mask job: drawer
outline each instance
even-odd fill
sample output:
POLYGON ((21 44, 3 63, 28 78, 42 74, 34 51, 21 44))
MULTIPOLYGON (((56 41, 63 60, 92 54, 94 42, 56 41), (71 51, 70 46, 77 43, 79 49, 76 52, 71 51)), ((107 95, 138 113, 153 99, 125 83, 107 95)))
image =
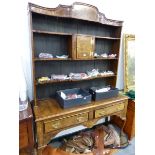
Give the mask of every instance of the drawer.
POLYGON ((96 118, 107 115, 118 112, 124 109, 125 105, 125 102, 120 102, 122 103, 117 103, 111 106, 100 109, 95 111, 95 118, 96 118))
POLYGON ((82 113, 80 114, 74 115, 66 117, 65 117, 58 119, 45 122, 44 123, 45 133, 47 133, 51 131, 56 130, 69 126, 77 124, 84 122, 88 120, 88 113, 82 113))
POLYGON ((28 146, 28 137, 27 128, 27 124, 25 121, 24 123, 20 123, 19 128, 19 147, 20 149, 25 148, 28 146))

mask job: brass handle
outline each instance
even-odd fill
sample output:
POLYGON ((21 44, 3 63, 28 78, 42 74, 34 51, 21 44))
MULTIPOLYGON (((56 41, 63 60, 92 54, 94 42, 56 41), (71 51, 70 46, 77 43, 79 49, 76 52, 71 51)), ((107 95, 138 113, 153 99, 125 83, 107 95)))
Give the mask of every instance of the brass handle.
POLYGON ((124 109, 124 105, 122 104, 120 105, 118 105, 117 110, 123 110, 124 109))
POLYGON ((55 122, 57 123, 53 123, 52 126, 52 127, 56 129, 60 127, 60 122, 55 122))
POLYGON ((79 117, 78 116, 77 121, 80 122, 84 121, 84 117, 79 117))

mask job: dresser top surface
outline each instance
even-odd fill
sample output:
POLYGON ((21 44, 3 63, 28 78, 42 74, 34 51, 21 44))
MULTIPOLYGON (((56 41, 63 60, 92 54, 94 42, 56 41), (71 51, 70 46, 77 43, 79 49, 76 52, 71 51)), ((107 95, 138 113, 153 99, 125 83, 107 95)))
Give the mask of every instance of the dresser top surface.
POLYGON ((39 105, 34 107, 34 112, 36 119, 36 121, 39 121, 47 119, 61 116, 78 112, 89 111, 92 109, 101 107, 102 106, 106 106, 106 105, 121 101, 126 100, 129 98, 126 96, 119 95, 118 97, 110 98, 112 99, 107 99, 99 101, 93 101, 89 104, 76 107, 70 108, 65 109, 61 108, 57 101, 53 99, 49 99, 37 101, 39 105))

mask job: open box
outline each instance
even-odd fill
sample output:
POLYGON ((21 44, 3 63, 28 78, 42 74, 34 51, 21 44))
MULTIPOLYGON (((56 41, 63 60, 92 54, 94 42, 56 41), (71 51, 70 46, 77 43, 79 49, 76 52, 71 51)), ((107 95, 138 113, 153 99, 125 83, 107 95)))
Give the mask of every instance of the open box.
POLYGON ((69 89, 57 91, 56 94, 56 98, 61 107, 64 108, 76 107, 77 106, 87 104, 91 102, 92 95, 86 91, 82 89, 78 88, 72 88, 74 89, 69 89), (72 94, 82 95, 82 97, 81 98, 69 99, 63 99, 61 96, 61 92, 62 92, 67 95, 72 94))
POLYGON ((106 92, 101 92, 99 93, 95 91, 100 88, 94 87, 93 87, 89 89, 89 93, 92 94, 92 100, 96 101, 100 100, 114 97, 118 96, 118 91, 120 91, 116 88, 110 88, 110 90, 106 92))

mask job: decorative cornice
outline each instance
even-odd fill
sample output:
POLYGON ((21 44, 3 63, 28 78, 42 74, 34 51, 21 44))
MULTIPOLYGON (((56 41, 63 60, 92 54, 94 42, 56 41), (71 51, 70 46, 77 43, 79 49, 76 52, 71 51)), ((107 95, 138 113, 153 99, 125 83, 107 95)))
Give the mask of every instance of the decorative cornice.
POLYGON ((71 18, 79 19, 84 20, 91 21, 107 25, 118 26, 122 26, 123 22, 123 21, 114 20, 106 18, 104 13, 99 12, 98 8, 92 5, 79 2, 74 2, 73 4, 69 6, 65 5, 59 5, 58 7, 54 8, 49 8, 40 6, 35 4, 29 3, 29 10, 36 13, 52 16, 64 17, 71 18))

